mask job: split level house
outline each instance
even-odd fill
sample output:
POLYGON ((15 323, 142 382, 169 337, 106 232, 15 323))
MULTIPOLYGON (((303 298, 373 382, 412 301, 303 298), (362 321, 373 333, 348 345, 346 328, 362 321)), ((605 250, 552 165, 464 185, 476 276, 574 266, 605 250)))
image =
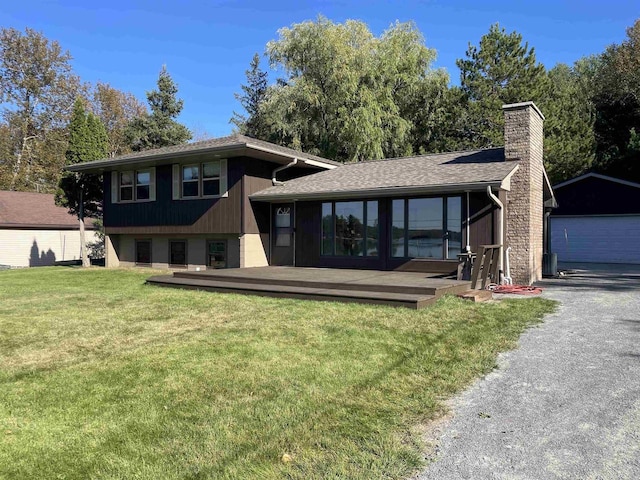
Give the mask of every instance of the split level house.
POLYGON ((139 265, 197 270, 275 265, 455 273, 462 251, 477 252, 481 245, 500 244, 509 247, 510 275, 516 283, 528 284, 542 277, 544 209, 553 203, 553 194, 543 166, 543 115, 532 102, 505 105, 505 147, 368 161, 345 164, 240 135, 141 152, 70 166, 69 170, 103 175, 107 267, 139 265))

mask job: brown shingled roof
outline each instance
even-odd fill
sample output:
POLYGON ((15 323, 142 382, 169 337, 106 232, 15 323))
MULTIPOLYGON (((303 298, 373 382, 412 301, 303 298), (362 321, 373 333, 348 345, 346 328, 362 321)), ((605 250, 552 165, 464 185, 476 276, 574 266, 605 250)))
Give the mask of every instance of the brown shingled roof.
MULTIPOLYGON (((0 191, 0 228, 31 228, 54 229, 78 229, 78 221, 76 217, 68 213, 67 209, 55 205, 54 195, 28 192, 0 191)), ((89 229, 94 229, 93 219, 87 218, 84 225, 89 229)))
POLYGON ((278 145, 239 134, 234 134, 229 136, 210 139, 203 141, 184 144, 131 153, 112 158, 86 162, 67 167, 71 171, 81 171, 99 167, 106 167, 144 160, 151 161, 168 157, 178 157, 186 155, 226 149, 254 148, 258 150, 267 150, 284 156, 316 161, 327 165, 340 166, 338 162, 278 145))
POLYGON ((273 186, 251 195, 252 199, 261 200, 294 199, 366 195, 377 195, 392 194, 401 190, 443 191, 449 189, 472 188, 477 189, 499 184, 512 173, 517 166, 516 162, 505 162, 504 148, 488 149, 416 156, 392 159, 376 160, 347 164, 339 168, 322 172, 288 181, 281 185, 273 186))

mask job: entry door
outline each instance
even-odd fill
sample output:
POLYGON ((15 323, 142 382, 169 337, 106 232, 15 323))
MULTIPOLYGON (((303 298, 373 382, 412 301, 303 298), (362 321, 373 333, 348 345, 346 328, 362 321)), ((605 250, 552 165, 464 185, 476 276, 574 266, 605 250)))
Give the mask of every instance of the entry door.
POLYGON ((272 256, 271 265, 293 266, 294 262, 294 205, 290 203, 288 204, 277 204, 272 206, 272 216, 273 220, 272 231, 272 256))

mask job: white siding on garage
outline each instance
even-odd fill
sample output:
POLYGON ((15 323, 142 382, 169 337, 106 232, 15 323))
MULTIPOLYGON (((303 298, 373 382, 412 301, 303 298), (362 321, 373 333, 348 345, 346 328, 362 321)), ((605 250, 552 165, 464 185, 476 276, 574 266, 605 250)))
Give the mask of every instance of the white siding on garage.
MULTIPOLYGON (((0 229, 0 265, 8 265, 12 267, 21 267, 53 265, 54 262, 69 260, 76 260, 80 258, 80 238, 78 230, 38 230, 16 229, 0 229)), ((95 241, 95 231, 86 231, 86 239, 87 243, 95 241)))
POLYGON ((617 263, 623 263, 640 264, 640 215, 629 215, 627 216, 597 216, 551 217, 551 242, 552 252, 557 254, 560 262, 617 263))

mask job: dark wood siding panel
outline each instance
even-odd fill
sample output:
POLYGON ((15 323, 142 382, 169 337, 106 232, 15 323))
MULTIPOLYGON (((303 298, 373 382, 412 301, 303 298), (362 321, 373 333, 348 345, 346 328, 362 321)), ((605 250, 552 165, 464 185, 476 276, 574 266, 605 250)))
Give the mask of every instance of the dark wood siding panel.
POLYGON ((248 197, 251 194, 269 187, 272 185, 271 180, 247 175, 245 175, 244 180, 245 187, 244 206, 244 233, 269 233, 269 203, 263 202, 258 202, 250 201, 248 197))
POLYGON ((494 240, 494 213, 498 208, 492 203, 487 194, 483 193, 471 193, 469 201, 470 219, 470 246, 472 252, 478 252, 479 246, 493 244, 494 240))
POLYGON ((264 202, 251 202, 248 197, 252 194, 272 186, 271 178, 273 170, 279 166, 279 165, 246 157, 238 160, 243 163, 245 174, 243 178, 244 185, 243 206, 243 232, 252 234, 269 232, 270 207, 268 203, 264 202))
POLYGON ((295 205, 295 247, 296 245, 295 257, 296 265, 309 267, 316 266, 321 266, 320 260, 321 222, 321 202, 297 202, 295 205))
POLYGON ((232 159, 228 159, 228 197, 214 199, 172 200, 172 165, 167 165, 156 167, 156 201, 150 202, 114 204, 110 202, 111 174, 104 175, 104 185, 107 200, 104 206, 104 227, 111 231, 130 231, 156 233, 241 233, 242 182, 243 164, 232 159))

